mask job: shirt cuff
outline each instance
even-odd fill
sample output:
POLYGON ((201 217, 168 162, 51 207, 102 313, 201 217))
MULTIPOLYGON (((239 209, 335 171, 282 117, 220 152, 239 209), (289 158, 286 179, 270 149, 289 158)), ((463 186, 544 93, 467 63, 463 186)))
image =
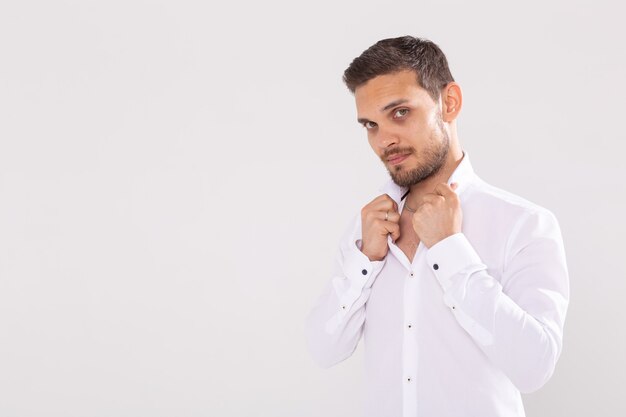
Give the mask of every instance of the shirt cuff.
POLYGON ((452 286, 452 280, 454 276, 463 270, 470 267, 475 270, 478 265, 482 269, 487 269, 487 266, 483 264, 480 257, 466 237, 461 231, 443 239, 428 249, 426 256, 429 266, 445 292, 452 286))
POLYGON ((386 257, 379 261, 372 261, 360 250, 361 244, 361 239, 357 239, 349 248, 345 253, 344 264, 344 272, 351 285, 351 289, 356 293, 360 294, 362 289, 371 287, 375 278, 381 270, 386 261, 386 257))

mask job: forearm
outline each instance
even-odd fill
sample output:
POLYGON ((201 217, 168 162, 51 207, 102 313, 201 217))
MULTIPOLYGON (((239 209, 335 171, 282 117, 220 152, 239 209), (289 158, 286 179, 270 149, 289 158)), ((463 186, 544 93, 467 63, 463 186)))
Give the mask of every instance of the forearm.
POLYGON ((531 392, 541 387, 551 377, 561 351, 563 328, 569 297, 569 281, 559 229, 554 218, 535 213, 524 218, 522 231, 508 249, 504 269, 498 279, 491 275, 470 243, 461 232, 439 242, 428 250, 427 259, 443 290, 443 300, 457 320, 491 361, 495 365, 505 373, 521 392, 531 392))
POLYGON ((344 360, 353 353, 361 337, 365 316, 365 302, 368 298, 370 289, 365 289, 350 307, 344 310, 331 280, 307 316, 305 323, 305 333, 310 354, 318 365, 324 368, 330 367, 344 360))
MULTIPOLYGON (((457 277, 457 281, 444 295, 444 302, 450 307, 458 322, 469 334, 494 365, 503 371, 520 391, 525 393, 535 391, 546 383, 554 371, 562 347, 562 330, 555 324, 554 317, 548 312, 534 316, 521 308, 518 304, 502 291, 502 287, 496 279, 488 275, 485 269, 457 277)), ((563 311, 567 303, 562 299, 563 305, 557 308, 563 311)))
POLYGON ((362 335, 365 318, 365 304, 370 294, 372 284, 383 266, 385 261, 372 262, 354 246, 340 250, 334 264, 333 273, 322 293, 318 298, 305 320, 305 332, 308 348, 313 359, 321 366, 326 368, 344 360, 353 353, 362 335))

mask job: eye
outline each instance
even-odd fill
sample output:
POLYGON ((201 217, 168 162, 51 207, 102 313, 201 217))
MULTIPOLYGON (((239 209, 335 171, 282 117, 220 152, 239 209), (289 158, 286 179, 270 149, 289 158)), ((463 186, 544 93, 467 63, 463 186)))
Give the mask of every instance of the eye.
POLYGON ((410 110, 406 108, 402 108, 400 109, 399 109, 394 112, 394 116, 402 117, 406 115, 409 111, 410 110))
POLYGON ((374 128, 375 126, 376 128, 376 123, 371 121, 367 121, 362 124, 365 128, 369 130, 374 128))

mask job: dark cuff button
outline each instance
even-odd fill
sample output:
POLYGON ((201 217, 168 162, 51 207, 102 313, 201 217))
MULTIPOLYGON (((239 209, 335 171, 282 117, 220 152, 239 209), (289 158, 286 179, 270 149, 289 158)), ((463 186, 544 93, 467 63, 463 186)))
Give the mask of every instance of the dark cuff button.
POLYGON ((367 275, 367 270, 365 269, 363 269, 362 272, 363 275, 367 275))
POLYGON ((438 263, 437 265, 436 262, 433 266, 434 269, 437 270, 439 269, 438 263))

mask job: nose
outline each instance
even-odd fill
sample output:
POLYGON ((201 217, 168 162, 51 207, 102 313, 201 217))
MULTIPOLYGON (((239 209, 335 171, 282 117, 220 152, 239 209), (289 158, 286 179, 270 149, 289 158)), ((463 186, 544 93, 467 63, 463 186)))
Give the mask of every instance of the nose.
POLYGON ((381 153, 385 151, 385 149, 390 147, 399 143, 399 135, 391 129, 384 126, 379 125, 378 130, 376 133, 374 140, 376 146, 381 153))

